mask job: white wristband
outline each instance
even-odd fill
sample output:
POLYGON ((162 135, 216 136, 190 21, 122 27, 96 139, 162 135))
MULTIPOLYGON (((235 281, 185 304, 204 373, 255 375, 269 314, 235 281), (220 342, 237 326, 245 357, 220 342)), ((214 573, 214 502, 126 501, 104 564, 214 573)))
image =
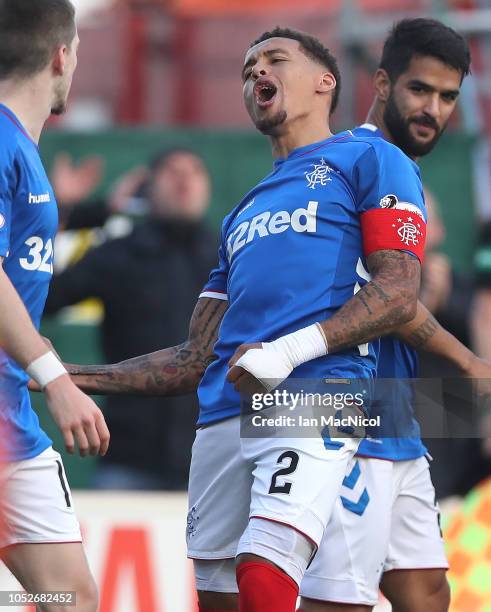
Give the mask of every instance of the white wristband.
POLYGON ((35 360, 26 368, 26 373, 44 389, 49 383, 67 373, 67 372, 63 365, 51 350, 35 360))
POLYGON ((267 350, 274 350, 282 354, 288 361, 293 369, 306 362, 328 354, 328 344, 324 333, 319 323, 316 323, 293 333, 283 336, 272 342, 268 343, 263 343, 263 348, 267 350))

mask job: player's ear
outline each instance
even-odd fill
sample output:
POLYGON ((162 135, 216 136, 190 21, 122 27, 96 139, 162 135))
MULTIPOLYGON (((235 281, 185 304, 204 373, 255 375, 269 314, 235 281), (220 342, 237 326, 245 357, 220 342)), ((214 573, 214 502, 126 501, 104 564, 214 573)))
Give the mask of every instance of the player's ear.
POLYGON ((391 88, 391 82, 389 77, 387 73, 384 69, 379 68, 376 72, 373 78, 373 82, 377 97, 382 102, 386 102, 390 96, 391 88))
POLYGON ((69 51, 68 47, 65 45, 57 48, 53 54, 52 63, 52 70, 56 76, 62 76, 65 71, 66 60, 66 56, 69 51))
POLYGON ((336 80, 333 74, 329 72, 325 72, 320 75, 318 81, 316 91, 318 93, 325 93, 334 91, 336 87, 336 80))

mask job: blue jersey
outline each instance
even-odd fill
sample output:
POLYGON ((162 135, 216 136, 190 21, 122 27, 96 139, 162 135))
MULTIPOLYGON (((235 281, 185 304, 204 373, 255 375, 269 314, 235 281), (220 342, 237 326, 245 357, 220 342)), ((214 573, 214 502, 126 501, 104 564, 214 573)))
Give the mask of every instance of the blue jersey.
MULTIPOLYGON (((0 105, 0 256, 4 258, 3 268, 23 302, 36 328, 39 326, 53 270, 53 244, 58 222, 57 206, 52 189, 42 164, 36 144, 32 141, 14 114, 6 106, 0 105)), ((10 461, 18 461, 34 457, 51 445, 51 440, 40 428, 38 418, 31 406, 27 385, 28 377, 22 368, 4 352, 0 349, 0 427, 6 438, 6 458, 10 461)))
MULTIPOLYGON (((411 388, 403 382, 399 387, 396 382, 384 386, 386 390, 393 396, 394 400, 389 403, 393 412, 392 417, 397 425, 396 429, 403 430, 405 437, 395 438, 386 437, 363 440, 359 448, 359 455, 395 461, 415 459, 424 455, 427 451, 421 440, 419 425, 414 416, 411 388)), ((377 370, 377 377, 381 379, 395 379, 405 380, 418 377, 418 356, 415 350, 394 337, 386 336, 380 340, 377 370)), ((353 130, 354 134, 360 137, 373 137, 384 138, 383 133, 372 124, 365 124, 353 130)))
MULTIPOLYGON (((272 340, 332 316, 369 279, 362 244, 361 218, 379 208, 388 194, 396 194, 401 201, 413 203, 418 211, 424 207, 418 167, 395 147, 381 139, 356 137, 350 132, 345 132, 321 142, 296 149, 285 159, 275 160, 274 171, 253 188, 223 222, 218 266, 212 274, 201 296, 228 299, 228 308, 223 318, 214 352, 217 358, 207 369, 199 387, 200 414, 198 423, 203 424, 238 415, 240 411, 240 398, 226 378, 229 360, 240 344, 272 340)), ((370 343, 304 363, 292 372, 292 377, 307 379, 336 378, 370 378, 375 374, 376 358, 374 346, 370 343)))

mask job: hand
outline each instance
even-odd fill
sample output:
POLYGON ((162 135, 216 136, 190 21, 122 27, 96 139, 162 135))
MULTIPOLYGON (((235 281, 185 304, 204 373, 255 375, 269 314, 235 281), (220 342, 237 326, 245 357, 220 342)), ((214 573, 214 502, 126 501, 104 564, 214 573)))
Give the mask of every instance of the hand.
POLYGON ((148 170, 144 167, 137 167, 120 177, 115 183, 109 198, 109 207, 113 213, 117 213, 124 212, 127 208, 129 199, 135 195, 138 190, 148 178, 148 170))
POLYGON ((281 354, 267 343, 254 343, 241 345, 229 362, 230 369, 227 375, 227 380, 233 384, 236 391, 250 395, 257 392, 263 393, 274 389, 289 376, 292 370, 291 365, 285 362, 281 354))
POLYGON ((485 455, 491 457, 491 369, 491 363, 484 359, 473 356, 465 373, 466 376, 476 379, 476 385, 475 389, 480 410, 480 420, 479 427, 482 440, 482 447, 485 455))
POLYGON ((248 351, 251 349, 258 349, 262 348, 262 343, 252 343, 250 344, 244 344, 239 347, 229 361, 229 371, 227 375, 227 380, 235 385, 233 386, 237 392, 251 395, 255 392, 264 392, 265 390, 263 386, 246 370, 243 367, 235 366, 236 362, 248 351))
POLYGON ((53 168, 51 174, 51 180, 55 194, 60 206, 65 207, 70 207, 75 205, 86 199, 99 184, 101 180, 104 162, 101 157, 95 156, 87 158, 76 166, 68 153, 61 153, 55 158, 53 168))
POLYGON ((423 304, 433 313, 437 312, 444 308, 448 300, 452 287, 452 283, 451 266, 448 257, 443 253, 426 253, 421 283, 420 299, 423 304))
POLYGON ((75 442, 78 446, 79 452, 82 457, 88 454, 94 455, 98 454, 105 455, 109 445, 110 435, 102 413, 93 400, 80 391, 70 379, 68 375, 64 375, 47 384, 45 391, 48 408, 56 424, 63 435, 66 449, 68 453, 73 454, 75 450, 75 442))

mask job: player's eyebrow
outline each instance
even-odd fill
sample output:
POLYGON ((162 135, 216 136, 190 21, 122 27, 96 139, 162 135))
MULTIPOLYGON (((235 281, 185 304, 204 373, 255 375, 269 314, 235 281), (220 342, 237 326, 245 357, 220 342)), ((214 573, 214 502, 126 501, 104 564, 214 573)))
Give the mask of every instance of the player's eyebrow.
MULTIPOLYGON (((438 91, 436 88, 425 82, 417 79, 409 81, 408 86, 411 87, 417 87, 425 91, 430 92, 438 91)), ((448 90, 442 90, 440 93, 444 95, 449 95, 456 98, 459 95, 460 91, 459 89, 450 89, 448 90)))
MULTIPOLYGON (((263 55, 267 57, 280 53, 287 55, 289 55, 287 50, 279 48, 270 49, 263 52, 258 55, 263 55)), ((253 55, 244 65, 242 69, 241 73, 242 79, 246 70, 257 63, 257 58, 253 55)))

